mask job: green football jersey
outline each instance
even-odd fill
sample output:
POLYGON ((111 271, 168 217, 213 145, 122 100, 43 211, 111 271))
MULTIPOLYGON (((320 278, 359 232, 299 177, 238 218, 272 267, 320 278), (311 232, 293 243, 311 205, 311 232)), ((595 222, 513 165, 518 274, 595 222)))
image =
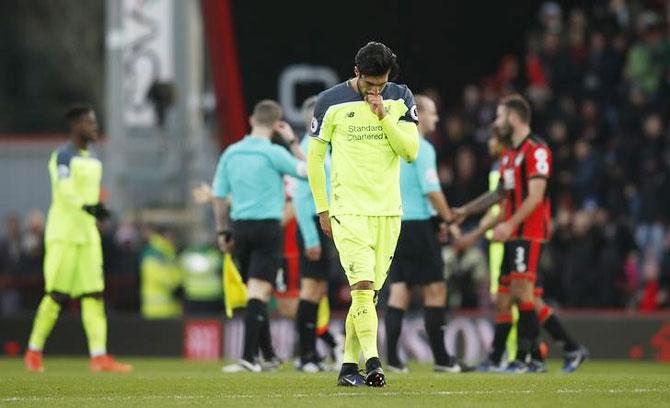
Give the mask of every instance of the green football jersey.
POLYGON ((99 202, 102 173, 102 162, 85 150, 80 150, 71 142, 62 146, 51 154, 48 166, 52 190, 52 199, 48 214, 45 235, 45 242, 59 240, 82 244, 99 241, 99 236, 95 217, 82 210, 83 205, 94 205, 99 202))
MULTIPOLYGON (((400 168, 400 158, 392 148, 383 129, 382 123, 371 110, 370 106, 359 93, 352 89, 348 81, 330 88, 319 95, 311 128, 311 136, 332 145, 330 215, 341 215, 394 216, 402 214, 402 207, 399 182, 400 168)), ((418 119, 413 95, 407 87, 389 82, 381 93, 387 117, 394 121, 404 121, 416 124, 418 119)))

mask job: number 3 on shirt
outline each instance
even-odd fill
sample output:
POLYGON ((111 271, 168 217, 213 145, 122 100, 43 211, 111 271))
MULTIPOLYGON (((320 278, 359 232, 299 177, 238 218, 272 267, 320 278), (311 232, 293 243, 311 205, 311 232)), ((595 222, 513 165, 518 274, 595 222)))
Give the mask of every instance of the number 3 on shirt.
POLYGON ((516 268, 516 272, 525 272, 527 268, 527 266, 525 262, 525 248, 521 246, 517 246, 515 249, 516 251, 515 256, 515 260, 514 260, 516 268))

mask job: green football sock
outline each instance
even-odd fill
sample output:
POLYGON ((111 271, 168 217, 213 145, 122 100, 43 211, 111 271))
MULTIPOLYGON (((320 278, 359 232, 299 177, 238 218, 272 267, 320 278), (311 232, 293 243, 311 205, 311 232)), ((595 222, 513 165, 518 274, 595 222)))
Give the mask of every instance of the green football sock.
POLYGON ((58 318, 61 307, 50 295, 45 295, 40 303, 36 313, 32 330, 29 341, 29 349, 37 351, 42 351, 45 343, 53 328, 58 318))
POLYGON ((374 357, 379 357, 377 343, 378 317, 374 302, 375 290, 351 290, 352 302, 350 311, 358 340, 366 361, 374 357))
POLYGON ((88 340, 89 353, 93 357, 106 354, 107 324, 103 300, 98 298, 86 297, 81 299, 81 315, 83 324, 88 340))
POLYGON ((510 331, 507 338, 506 348, 507 352, 508 361, 512 362, 516 358, 517 350, 517 329, 519 317, 519 312, 517 306, 513 304, 512 309, 513 323, 510 331))
POLYGON ((354 325, 352 314, 352 310, 351 307, 347 315, 345 323, 345 339, 344 352, 343 363, 354 363, 358 365, 361 349, 359 341, 357 337, 354 325))

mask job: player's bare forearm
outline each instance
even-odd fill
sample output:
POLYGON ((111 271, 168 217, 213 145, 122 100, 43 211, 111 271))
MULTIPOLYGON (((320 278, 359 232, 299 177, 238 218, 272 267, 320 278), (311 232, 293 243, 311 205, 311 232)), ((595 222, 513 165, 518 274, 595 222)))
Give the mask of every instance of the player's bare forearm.
POLYGON ((297 158, 298 160, 305 161, 307 160, 306 156, 300 147, 300 145, 296 142, 289 144, 289 149, 293 156, 297 158))
POLYGON ((403 121, 398 121, 387 114, 381 121, 382 127, 387 137, 389 143, 394 152, 404 160, 408 162, 414 161, 418 155, 419 145, 419 136, 417 127, 414 123, 403 121))
POLYGON ((461 207, 461 211, 463 212, 465 217, 475 214, 479 213, 486 210, 492 206, 500 202, 504 197, 504 190, 500 189, 497 189, 483 194, 461 207))
POLYGON ((473 234, 477 239, 484 235, 487 231, 503 221, 503 216, 502 215, 498 216, 495 216, 487 218, 485 217, 481 220, 477 227, 467 234, 473 234))
POLYGON ((480 220, 479 226, 481 226, 486 230, 493 227, 499 223, 503 221, 503 217, 502 212, 497 212, 493 211, 493 207, 491 207, 480 220))
POLYGON ((313 197, 317 213, 321 213, 329 209, 326 185, 325 160, 326 152, 328 147, 327 143, 318 140, 314 138, 309 141, 309 145, 307 163, 307 170, 308 180, 313 197))
POLYGON ((543 200, 546 189, 547 180, 543 178, 535 178, 528 181, 528 195, 524 200, 519 208, 517 209, 508 222, 514 229, 529 216, 543 200))
POLYGON ((490 229, 502 222, 504 217, 502 213, 498 215, 494 215, 489 212, 480 221, 477 227, 469 231, 456 240, 454 244, 455 249, 462 251, 472 246, 490 229))
POLYGON ((229 216, 230 206, 229 200, 226 198, 214 197, 212 201, 213 209, 215 217, 215 221, 217 232, 225 231, 230 229, 230 220, 229 216))
POLYGON ((452 211, 448 203, 446 196, 440 191, 438 192, 428 192, 427 196, 431 204, 442 220, 448 223, 452 222, 454 218, 452 211))

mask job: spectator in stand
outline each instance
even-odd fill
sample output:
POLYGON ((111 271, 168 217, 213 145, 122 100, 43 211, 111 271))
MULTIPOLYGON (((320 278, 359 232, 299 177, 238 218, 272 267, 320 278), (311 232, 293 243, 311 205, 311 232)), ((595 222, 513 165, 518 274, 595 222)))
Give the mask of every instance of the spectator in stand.
POLYGON ((39 209, 33 209, 28 214, 26 218, 26 231, 22 234, 21 241, 21 274, 31 276, 41 276, 43 267, 44 257, 44 214, 39 209))
POLYGON ((572 178, 572 192, 573 202, 576 206, 581 207, 588 202, 598 202, 597 191, 594 187, 596 179, 599 173, 600 161, 598 155, 593 150, 590 143, 586 140, 582 139, 577 141, 574 147, 574 162, 572 178))
POLYGON ((641 14, 638 21, 638 30, 639 38, 630 49, 626 63, 626 75, 632 85, 638 87, 648 95, 655 99, 658 95, 662 81, 662 76, 668 68, 670 53, 669 45, 666 39, 663 38, 663 33, 659 17, 650 10, 641 14))
POLYGON ((21 265, 22 239, 20 217, 15 213, 11 213, 5 217, 5 234, 0 243, 0 315, 5 316, 17 312, 21 306, 21 297, 19 291, 13 285, 13 279, 20 274, 21 265))

